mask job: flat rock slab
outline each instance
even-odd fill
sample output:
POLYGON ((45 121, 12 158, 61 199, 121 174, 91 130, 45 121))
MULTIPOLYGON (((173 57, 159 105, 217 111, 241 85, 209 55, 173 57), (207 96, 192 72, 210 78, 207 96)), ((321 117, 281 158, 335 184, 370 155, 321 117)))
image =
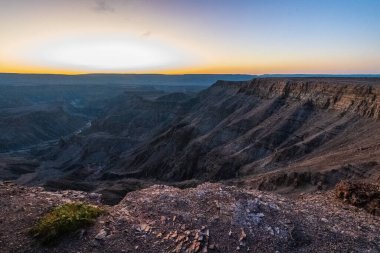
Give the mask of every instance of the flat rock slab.
POLYGON ((205 183, 197 187, 183 190, 172 187, 156 185, 146 189, 129 193, 118 205, 106 207, 109 213, 97 219, 96 225, 63 238, 61 242, 53 247, 43 247, 34 241, 26 231, 45 212, 55 206, 68 201, 84 201, 96 203, 98 196, 72 191, 51 193, 39 188, 28 188, 10 184, 0 184, 0 246, 3 252, 380 252, 380 218, 355 207, 344 204, 337 200, 332 192, 304 194, 293 200, 275 194, 257 191, 250 191, 218 184, 205 183))

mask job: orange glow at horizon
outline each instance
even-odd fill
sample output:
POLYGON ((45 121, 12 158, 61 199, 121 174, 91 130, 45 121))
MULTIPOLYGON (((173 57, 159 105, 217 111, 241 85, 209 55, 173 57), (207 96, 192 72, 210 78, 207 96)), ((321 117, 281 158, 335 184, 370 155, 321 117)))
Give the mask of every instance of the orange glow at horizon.
POLYGON ((40 74, 54 74, 75 75, 96 73, 113 74, 165 74, 170 75, 193 74, 250 74, 254 75, 269 74, 348 74, 352 73, 363 74, 372 74, 364 69, 359 69, 355 66, 348 65, 345 69, 336 70, 335 66, 330 66, 326 63, 322 63, 315 65, 308 63, 300 64, 286 64, 268 65, 236 66, 226 66, 220 65, 185 68, 179 68, 165 69, 157 71, 153 70, 127 71, 108 70, 90 71, 83 71, 72 69, 63 69, 42 67, 30 66, 4 66, 0 63, 0 73, 40 74))
POLYGON ((242 1, 236 2, 225 0, 204 0, 182 1, 150 1, 146 0, 134 1, 107 0, 103 1, 90 0, 76 1, 17 0, 4 2, 0 10, 1 21, 0 26, 0 73, 74 74, 97 73, 119 73, 196 74, 352 74, 380 74, 380 21, 377 11, 380 7, 380 1, 363 0, 359 3, 351 2, 343 5, 335 0, 319 0, 306 4, 297 1, 285 4, 279 3, 275 4, 264 1, 242 1))

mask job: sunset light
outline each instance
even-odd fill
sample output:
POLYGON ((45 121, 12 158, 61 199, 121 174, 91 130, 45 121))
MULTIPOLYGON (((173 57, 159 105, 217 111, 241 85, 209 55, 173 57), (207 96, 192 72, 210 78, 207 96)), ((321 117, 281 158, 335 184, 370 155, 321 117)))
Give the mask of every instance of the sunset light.
POLYGON ((96 71, 122 71, 127 69, 131 71, 141 71, 153 69, 157 70, 171 68, 182 65, 189 61, 190 57, 172 47, 163 44, 152 40, 135 39, 126 37, 122 38, 112 38, 90 37, 88 38, 76 38, 72 39, 39 46, 38 48, 29 48, 26 52, 22 52, 20 58, 29 64, 44 67, 52 67, 58 69, 75 70, 87 72, 96 71))
POLYGON ((20 0, 16 1, 1 1, 0 18, 0 72, 41 73, 109 73, 248 73, 253 74, 276 73, 380 73, 380 28, 379 1, 367 0, 365 5, 360 1, 315 1, 291 1, 285 5, 276 0, 264 1, 254 1, 242 0, 237 5, 227 0, 218 0, 173 1, 169 0, 155 1, 94 0, 70 1, 20 0))

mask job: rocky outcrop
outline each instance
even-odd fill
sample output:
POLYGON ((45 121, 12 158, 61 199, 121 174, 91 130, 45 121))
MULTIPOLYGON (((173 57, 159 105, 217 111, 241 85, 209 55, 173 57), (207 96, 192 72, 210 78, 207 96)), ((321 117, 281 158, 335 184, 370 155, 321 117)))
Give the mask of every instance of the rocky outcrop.
POLYGON ((69 191, 50 193, 38 188, 26 188, 11 184, 0 184, 0 244, 2 252, 140 252, 148 253, 153 252, 276 252, 376 252, 380 250, 380 219, 354 206, 347 205, 339 201, 332 192, 305 194, 294 200, 274 194, 257 191, 249 191, 217 184, 203 184, 195 188, 181 190, 177 188, 157 185, 127 194, 118 205, 112 207, 102 206, 107 210, 106 214, 98 218, 94 226, 66 235, 56 245, 45 247, 39 244, 28 232, 29 228, 38 221, 40 217, 57 205, 72 201, 81 201, 97 204, 98 195, 69 191))
POLYGON ((40 250, 30 232, 32 228, 43 215, 51 210, 55 207, 64 203, 79 202, 85 202, 97 205, 100 204, 100 194, 82 192, 69 190, 65 191, 53 192, 46 191, 41 187, 28 187, 20 186, 10 182, 0 182, 0 246, 1 252, 7 253, 10 252, 49 252, 49 249, 40 250))
MULTIPOLYGON (((359 79, 341 78, 320 78, 316 79, 310 78, 296 78, 292 79, 276 78, 267 78, 263 79, 257 78, 249 82, 238 90, 240 92, 264 98, 271 98, 280 96, 284 98, 310 102, 320 108, 338 110, 344 112, 350 112, 376 119, 380 118, 380 80, 376 78, 363 78, 359 79)), ((224 83, 225 87, 229 85, 224 83)))
POLYGON ((347 181, 343 181, 337 184, 335 188, 335 192, 336 196, 345 202, 361 208, 363 208, 372 214, 380 216, 380 186, 378 185, 347 181))

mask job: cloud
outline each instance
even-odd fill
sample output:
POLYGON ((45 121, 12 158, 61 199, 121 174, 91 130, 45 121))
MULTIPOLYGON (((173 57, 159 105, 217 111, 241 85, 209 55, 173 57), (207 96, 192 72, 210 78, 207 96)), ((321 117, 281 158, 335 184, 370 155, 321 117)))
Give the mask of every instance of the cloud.
POLYGON ((149 37, 153 34, 152 33, 151 31, 146 31, 144 32, 139 36, 143 38, 149 37))
POLYGON ((95 0, 95 5, 94 10, 98 12, 115 12, 115 11, 114 7, 110 4, 110 1, 104 0, 95 0))

